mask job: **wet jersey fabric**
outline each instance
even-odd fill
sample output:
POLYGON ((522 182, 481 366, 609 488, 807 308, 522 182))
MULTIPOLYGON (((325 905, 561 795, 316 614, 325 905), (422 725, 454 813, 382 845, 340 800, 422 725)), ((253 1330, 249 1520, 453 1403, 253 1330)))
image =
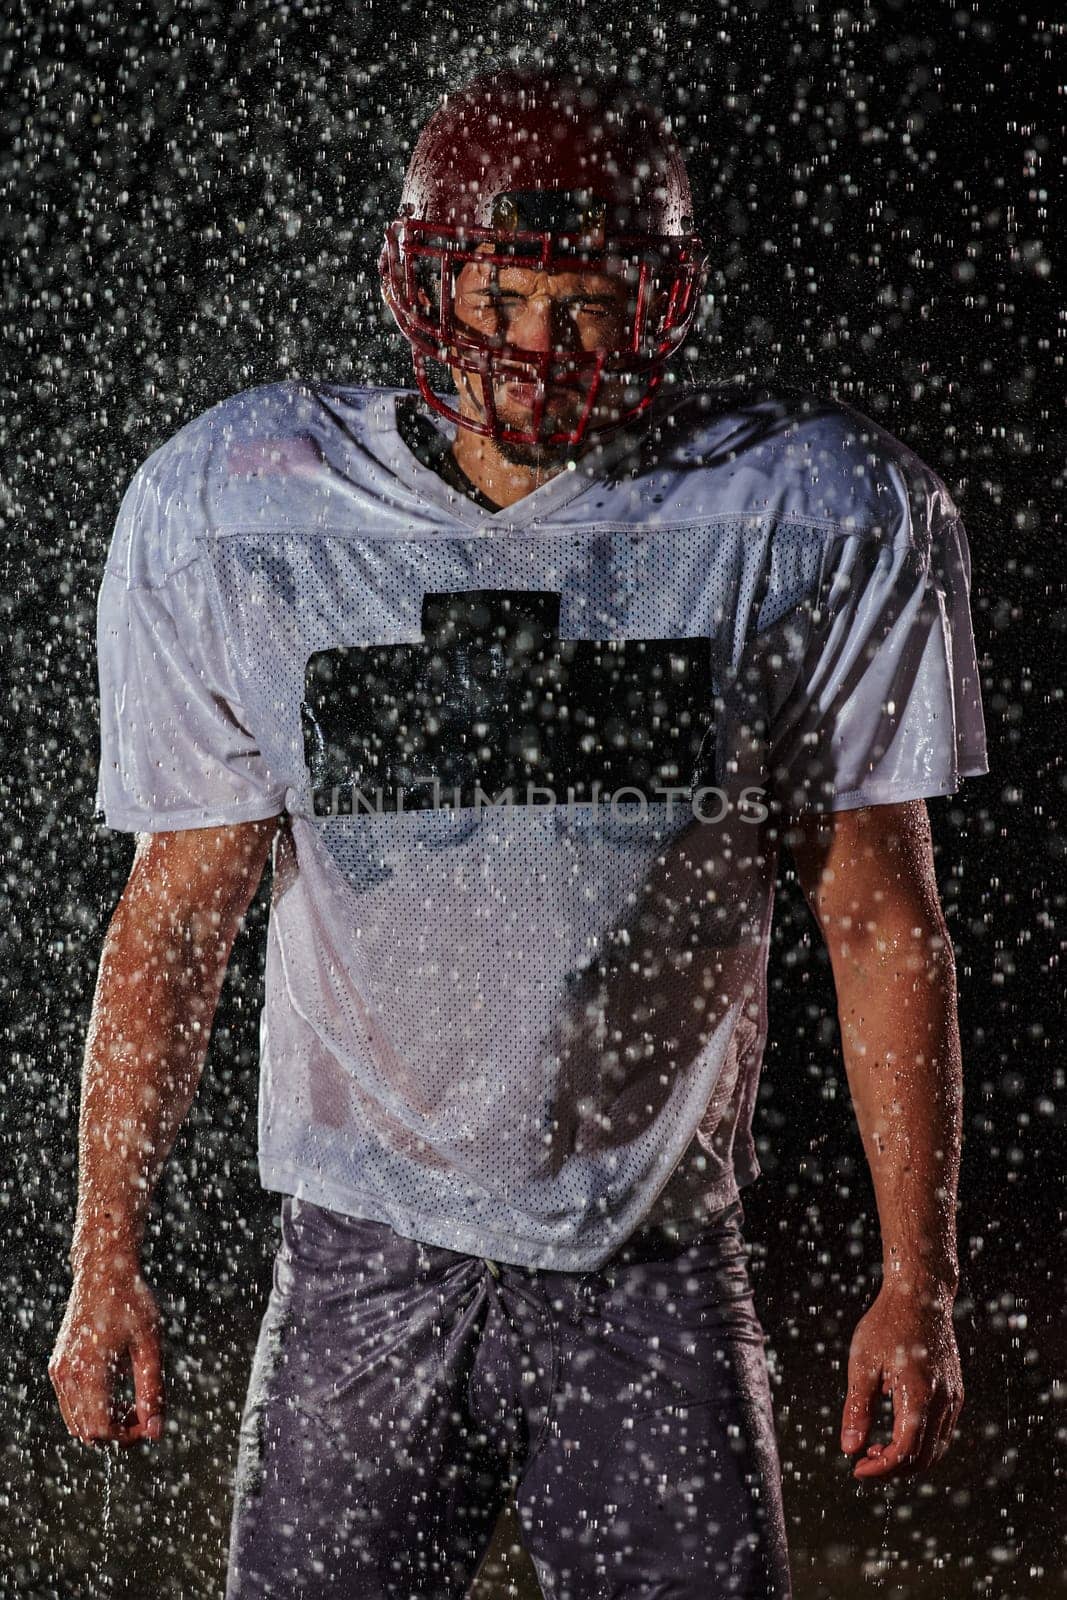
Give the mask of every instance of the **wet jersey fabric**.
POLYGON ((643 426, 603 442, 513 506, 491 512, 413 455, 397 427, 398 390, 288 381, 235 394, 181 429, 135 472, 120 509, 97 606, 102 739, 96 811, 110 827, 138 832, 225 825, 278 814, 260 1032, 259 1169, 264 1187, 374 1221, 429 1244, 530 1267, 596 1269, 642 1222, 676 1219, 682 1238, 759 1175, 752 1120, 766 1031, 766 971, 781 808, 830 810, 942 795, 989 768, 969 608, 970 557, 964 524, 943 482, 907 448, 849 407, 802 394, 679 386, 658 400, 643 426))

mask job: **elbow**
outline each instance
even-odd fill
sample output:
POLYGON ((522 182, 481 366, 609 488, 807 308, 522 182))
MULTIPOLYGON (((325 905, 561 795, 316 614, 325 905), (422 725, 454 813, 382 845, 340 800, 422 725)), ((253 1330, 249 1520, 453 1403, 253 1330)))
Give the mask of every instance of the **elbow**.
POLYGON ((853 981, 888 983, 895 979, 908 978, 913 982, 925 982, 952 997, 956 994, 956 963, 951 937, 943 915, 938 906, 937 913, 906 917, 880 915, 843 917, 821 923, 821 933, 827 946, 835 979, 839 983, 853 981))

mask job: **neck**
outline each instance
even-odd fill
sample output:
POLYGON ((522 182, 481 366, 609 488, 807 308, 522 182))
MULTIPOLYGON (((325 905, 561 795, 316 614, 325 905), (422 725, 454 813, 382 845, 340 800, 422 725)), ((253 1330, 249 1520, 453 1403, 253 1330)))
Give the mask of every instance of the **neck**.
POLYGON ((505 458, 496 442, 460 426, 451 450, 463 473, 487 497, 502 507, 510 506, 558 474, 579 451, 568 456, 545 455, 543 461, 533 458, 528 462, 518 462, 505 458))

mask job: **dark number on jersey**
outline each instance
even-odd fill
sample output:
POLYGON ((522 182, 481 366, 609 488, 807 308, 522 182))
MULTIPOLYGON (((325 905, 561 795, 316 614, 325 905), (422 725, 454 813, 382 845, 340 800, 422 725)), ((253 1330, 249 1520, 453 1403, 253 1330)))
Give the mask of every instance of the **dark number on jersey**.
POLYGON ((307 659, 302 717, 304 748, 316 813, 473 806, 509 795, 515 805, 605 799, 625 787, 650 800, 662 799, 661 788, 691 789, 715 782, 710 645, 708 638, 665 640, 560 640, 558 593, 478 590, 424 595, 420 643, 347 646, 316 652, 307 659))

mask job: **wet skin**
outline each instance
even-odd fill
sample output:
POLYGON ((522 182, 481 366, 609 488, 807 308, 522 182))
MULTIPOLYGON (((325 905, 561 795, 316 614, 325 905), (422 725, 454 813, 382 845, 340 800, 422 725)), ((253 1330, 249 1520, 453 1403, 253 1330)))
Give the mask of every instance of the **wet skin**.
MULTIPOLYGON (((856 1479, 925 1474, 942 1458, 951 1441, 964 1398, 951 1312, 956 1286, 954 1207, 958 1167, 961 1080, 951 945, 936 894, 928 820, 923 801, 796 818, 785 836, 831 957, 847 1075, 876 1192, 884 1253, 884 1284, 852 1336, 840 1445, 848 1456, 868 1447, 854 1469, 856 1479), (867 1443, 880 1394, 893 1396, 893 1439, 867 1443)), ((195 1091, 219 990, 237 929, 258 884, 278 819, 141 836, 131 876, 108 929, 88 1037, 81 1126, 79 1211, 71 1254, 75 1282, 48 1370, 69 1432, 85 1442, 128 1444, 161 1436, 165 1406, 158 1308, 140 1269, 140 1244, 152 1188, 195 1091), (116 1383, 125 1365, 132 1370, 135 1405, 117 1415, 116 1383)), ((646 915, 671 921, 680 909, 667 884, 650 884, 646 915)))
MULTIPOLYGON (((632 291, 620 273, 586 271, 550 274, 525 268, 502 267, 494 280, 489 267, 467 261, 457 276, 454 297, 456 319, 482 336, 504 338, 523 349, 567 355, 619 347, 629 336, 632 291)), ((563 470, 568 460, 579 458, 596 440, 593 434, 576 447, 564 444, 555 447, 496 441, 460 427, 452 451, 462 471, 486 496, 502 507, 512 504, 563 470)), ((547 389, 544 429, 574 430, 584 409, 588 380, 583 378, 576 385, 552 384, 547 389)), ((498 419, 507 428, 527 430, 532 426, 533 396, 511 381, 495 379, 493 393, 498 419)), ((479 423, 486 421, 482 376, 452 367, 461 415, 479 423)), ((607 376, 604 381, 590 423, 603 425, 619 413, 626 386, 623 376, 607 376)))
MULTIPOLYGON (((951 1315, 957 1283, 954 1210, 958 1165, 961 1074, 952 949, 937 896, 926 805, 913 802, 794 818, 786 839, 831 958, 847 1075, 876 1192, 885 1258, 884 1285, 852 1336, 840 1446, 848 1456, 867 1448, 852 1474, 859 1480, 928 1472, 948 1450, 964 1397, 951 1315), (894 1419, 890 1443, 868 1443, 880 1395, 892 1395, 894 1419)), ((75 1282, 48 1369, 68 1430, 83 1441, 131 1443, 160 1436, 164 1407, 158 1308, 139 1267, 140 1241, 152 1188, 193 1096, 233 938, 261 877, 277 818, 226 829, 192 829, 141 837, 133 871, 108 930, 90 1025, 82 1107, 79 1210, 71 1256, 75 1282), (132 1372, 136 1403, 118 1417, 114 1389, 125 1364, 132 1372)), ((484 268, 467 262, 456 284, 458 317, 483 332, 505 331, 509 340, 531 350, 586 351, 620 344, 628 324, 628 287, 619 277, 502 268, 495 286, 484 268)), ((573 449, 501 444, 460 427, 452 450, 462 470, 496 505, 510 505, 562 470, 573 449)), ((548 391, 547 415, 557 427, 573 427, 584 403, 580 392, 562 386, 548 391)), ((498 415, 509 426, 530 426, 530 399, 501 381, 494 392, 498 415)), ((454 369, 462 416, 483 419, 482 379, 454 369)), ((620 402, 622 379, 607 382, 595 415, 608 416, 620 402)))

